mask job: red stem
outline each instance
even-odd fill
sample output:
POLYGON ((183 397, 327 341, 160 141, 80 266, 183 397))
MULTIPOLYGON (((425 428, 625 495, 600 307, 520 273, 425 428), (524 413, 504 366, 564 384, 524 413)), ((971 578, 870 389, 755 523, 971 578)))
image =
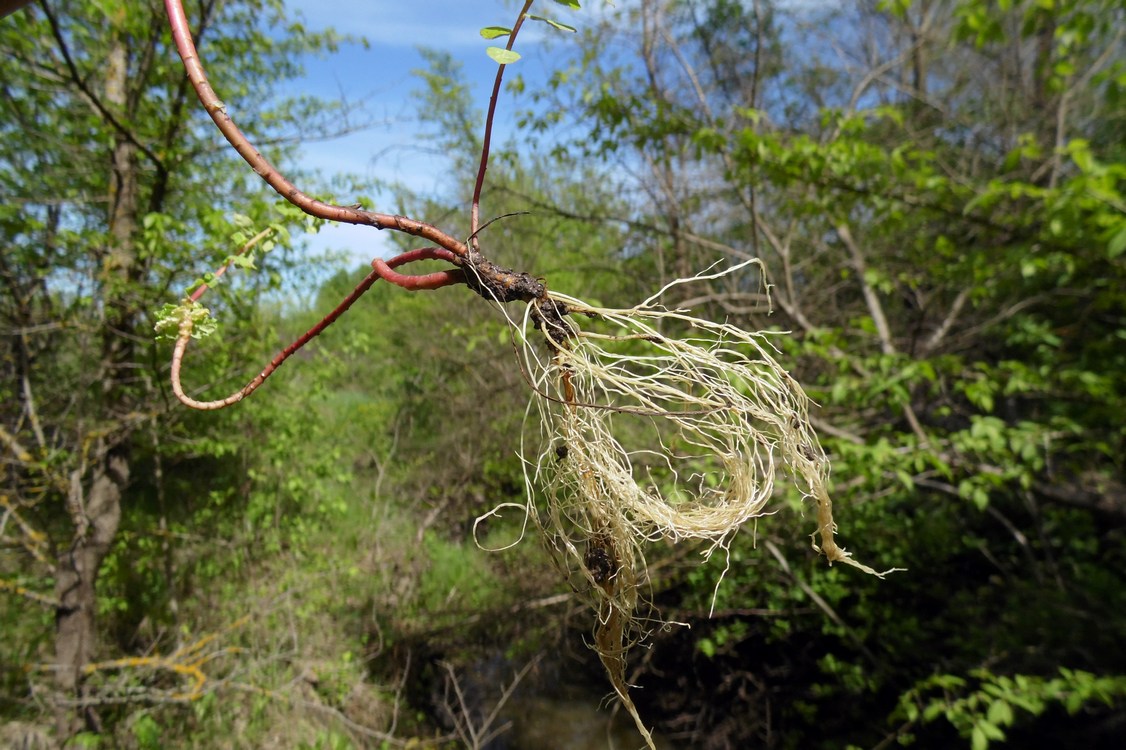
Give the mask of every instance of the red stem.
POLYGON ((227 140, 251 167, 282 197, 308 214, 323 219, 398 231, 422 237, 459 256, 465 257, 468 252, 466 245, 431 225, 406 217, 372 212, 326 203, 308 196, 287 179, 264 157, 259 153, 227 114, 226 106, 218 97, 210 85, 191 36, 181 0, 164 0, 174 42, 182 60, 189 79, 204 107, 227 140))
POLYGON ((459 283, 464 283, 465 278, 464 272, 459 269, 443 271, 422 275, 410 275, 395 273, 386 262, 380 259, 374 259, 371 264, 375 273, 384 280, 410 291, 431 290, 459 283))
MULTIPOLYGON (((478 247, 477 233, 479 228, 479 205, 489 158, 491 144, 492 130, 499 93, 506 65, 502 64, 498 66, 486 119, 480 163, 473 194, 471 210, 470 241, 474 249, 478 247)), ((511 50, 527 13, 535 0, 526 0, 509 36, 505 49, 511 50)))
POLYGON ((391 269, 404 264, 423 259, 444 260, 452 263, 456 262, 456 256, 444 249, 436 248, 423 248, 405 252, 387 262, 377 258, 371 262, 373 269, 381 279, 411 291, 432 290, 458 283, 464 283, 464 272, 459 269, 441 271, 423 275, 415 275, 399 274, 391 269))
MULTIPOLYGON (((272 233, 273 229, 267 229, 260 232, 243 245, 234 255, 238 256, 244 255, 249 250, 255 246, 258 242, 272 233)), ((205 283, 201 283, 189 296, 190 302, 196 302, 209 288, 209 284, 205 283)), ((224 264, 217 269, 212 275, 212 282, 216 281, 221 278, 230 266, 231 261, 229 258, 224 264)))
POLYGON ((276 355, 263 371, 239 390, 222 399, 210 401, 198 401, 184 394, 180 376, 184 356, 191 337, 192 322, 189 316, 184 317, 174 349, 171 366, 171 382, 174 395, 185 405, 200 410, 218 410, 237 403, 251 394, 290 357, 339 318, 380 278, 409 290, 432 289, 464 282, 463 272, 458 269, 415 276, 396 273, 392 269, 410 262, 427 259, 453 261, 458 257, 445 248, 423 248, 405 252, 387 261, 377 260, 372 262, 373 269, 338 306, 304 334, 276 355))

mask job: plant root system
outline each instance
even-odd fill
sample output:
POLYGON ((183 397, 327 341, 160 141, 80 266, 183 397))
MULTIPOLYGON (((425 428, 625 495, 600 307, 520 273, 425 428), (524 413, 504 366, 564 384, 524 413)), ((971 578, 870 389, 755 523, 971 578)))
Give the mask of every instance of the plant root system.
MULTIPOLYGON (((835 527, 827 487, 830 464, 808 419, 809 397, 774 358, 773 333, 751 333, 662 306, 659 300, 671 287, 695 280, 682 278, 639 305, 625 310, 600 308, 550 291, 530 304, 519 333, 525 371, 535 391, 528 424, 540 424, 539 455, 525 458, 529 516, 538 524, 555 559, 577 590, 588 591, 598 618, 593 642, 616 692, 652 748, 652 741, 630 698, 625 666, 629 648, 647 637, 655 622, 638 614, 639 593, 647 580, 644 549, 648 542, 696 540, 704 544, 704 559, 726 546, 744 523, 767 514, 779 470, 818 508, 814 546, 832 562, 841 562, 882 576, 854 559, 834 541, 835 527)), ((696 280, 743 270, 751 261, 696 280)))

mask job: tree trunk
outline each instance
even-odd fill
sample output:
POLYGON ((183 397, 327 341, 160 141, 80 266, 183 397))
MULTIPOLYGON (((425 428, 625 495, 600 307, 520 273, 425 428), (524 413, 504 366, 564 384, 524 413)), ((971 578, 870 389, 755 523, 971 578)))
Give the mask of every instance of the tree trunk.
POLYGON ((84 729, 99 730, 99 723, 92 706, 82 706, 82 689, 83 667, 92 661, 96 639, 95 621, 96 605, 95 585, 98 571, 115 537, 121 517, 120 497, 129 477, 129 465, 124 456, 108 453, 102 461, 103 466, 96 471, 88 493, 83 497, 81 478, 76 470, 67 503, 77 527, 73 544, 59 559, 56 575, 56 597, 59 603, 56 615, 56 651, 57 677, 62 696, 57 714, 58 737, 61 741, 84 729), (72 700, 77 702, 76 711, 71 704, 72 700))
MULTIPOLYGON (((129 451, 131 425, 124 421, 132 406, 127 382, 135 356, 134 335, 137 313, 130 290, 138 275, 135 249, 138 203, 138 180, 136 148, 123 133, 117 132, 112 152, 108 219, 110 242, 101 260, 105 306, 99 367, 102 397, 99 415, 110 436, 98 440, 92 456, 88 489, 84 490, 85 464, 72 473, 66 507, 76 530, 70 547, 59 556, 56 572, 56 659, 57 679, 61 694, 56 716, 60 744, 81 730, 100 731, 100 723, 94 705, 84 705, 84 669, 96 656, 96 585, 99 569, 112 545, 120 523, 122 496, 130 476, 129 451)), ((128 43, 119 33, 105 63, 104 104, 127 124, 132 118, 127 114, 128 43)))

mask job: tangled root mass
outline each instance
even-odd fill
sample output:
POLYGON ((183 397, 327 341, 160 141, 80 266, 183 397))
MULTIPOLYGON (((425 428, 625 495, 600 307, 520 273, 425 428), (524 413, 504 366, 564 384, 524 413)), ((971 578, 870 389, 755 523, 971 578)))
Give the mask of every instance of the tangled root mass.
MULTIPOLYGON (((699 540, 707 558, 718 549, 725 550, 734 534, 748 521, 766 514, 779 471, 815 502, 817 522, 813 545, 832 562, 842 562, 870 573, 877 572, 853 560, 835 541, 832 508, 827 489, 829 463, 808 420, 809 398, 774 358, 773 333, 752 333, 660 305, 660 298, 672 287, 695 279, 675 281, 639 306, 623 310, 601 308, 554 292, 530 303, 520 332, 524 365, 536 393, 532 405, 542 432, 538 457, 525 456, 530 498, 528 512, 543 532, 558 565, 593 598, 598 617, 593 643, 623 704, 652 747, 652 742, 630 699, 625 674, 625 653, 646 634, 643 618, 638 615, 639 591, 645 579, 644 547, 648 542, 699 540)), ((713 278, 744 269, 752 261, 697 279, 713 278)))

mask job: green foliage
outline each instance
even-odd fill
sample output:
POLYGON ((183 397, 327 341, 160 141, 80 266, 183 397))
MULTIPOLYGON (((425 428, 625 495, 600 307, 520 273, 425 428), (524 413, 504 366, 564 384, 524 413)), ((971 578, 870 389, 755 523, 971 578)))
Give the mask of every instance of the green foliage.
POLYGON ((195 339, 202 339, 214 333, 217 328, 215 321, 210 317, 210 311, 198 303, 187 300, 180 304, 165 303, 156 313, 156 322, 154 327, 158 340, 176 340, 186 319, 191 321, 191 337, 195 339))
POLYGON ((138 747, 142 750, 156 750, 162 746, 162 738, 164 730, 149 713, 142 713, 134 719, 131 728, 138 747))
MULTIPOLYGON (((513 50, 491 46, 485 49, 488 56, 500 65, 505 65, 513 63, 521 59, 521 55, 513 50)), ((574 27, 551 18, 526 12, 524 19, 543 23, 559 31, 573 33, 577 31, 574 27)), ((479 32, 482 38, 489 40, 507 36, 513 33, 511 27, 493 25, 481 28, 479 32)), ((579 3, 568 0, 555 0, 559 4, 564 5, 573 10, 581 9, 579 3)))
MULTIPOLYGON (((188 379, 223 389, 258 372, 278 340, 257 308, 293 261, 301 229, 317 226, 261 189, 235 155, 218 147, 214 128, 196 108, 180 62, 168 46, 166 22, 160 3, 132 3, 108 12, 98 3, 75 1, 47 5, 58 19, 57 33, 38 5, 25 9, 0 25, 5 62, 0 68, 0 184, 17 202, 0 210, 0 243, 4 248, 0 324, 6 331, 27 330, 25 356, 0 359, 3 434, 34 448, 27 461, 9 466, 4 497, 25 523, 1 524, 0 578, 49 595, 69 549, 89 535, 79 509, 104 471, 107 452, 128 460, 129 480, 120 500, 120 525, 100 569, 88 572, 97 579, 97 630, 88 659, 173 650, 196 626, 221 631, 239 616, 211 621, 198 592, 222 580, 234 600, 238 578, 266 549, 279 549, 297 536, 296 524, 275 516, 282 508, 321 518, 339 512, 340 498, 317 495, 342 476, 334 456, 308 451, 305 441, 325 436, 279 429, 271 445, 279 459, 260 458, 255 443, 271 443, 254 432, 265 422, 249 412, 202 416, 172 408, 164 385, 171 346, 151 335, 154 327, 173 339, 184 315, 196 320, 193 337, 215 332, 209 309, 227 324, 192 351, 188 379), (200 272, 224 264, 265 267, 262 273, 235 275, 201 304, 164 304, 200 272), (123 53, 120 80, 107 61, 123 53), (283 467, 297 473, 292 484, 282 484, 283 467)), ((201 48, 228 101, 239 105, 240 123, 256 137, 287 143, 292 132, 324 133, 338 107, 313 100, 283 101, 273 95, 276 85, 301 73, 302 56, 335 48, 342 40, 332 32, 310 34, 286 21, 281 1, 248 0, 200 6, 193 18, 201 48)), ((3 662, 20 665, 19 679, 4 680, 4 719, 36 712, 21 696, 53 688, 55 670, 39 667, 52 656, 55 618, 5 594, 3 662)), ((112 699, 100 717, 106 736, 80 736, 73 741, 153 747, 175 707, 130 714, 129 704, 112 699)), ((89 689, 151 696, 164 688, 159 674, 125 671, 89 677, 89 689)), ((293 150, 281 145, 270 154, 284 166, 293 150)))
POLYGON ((577 30, 573 27, 555 20, 541 16, 530 14, 526 17, 531 20, 539 21, 545 23, 555 29, 566 32, 575 33, 577 30))
POLYGON ((313 742, 301 742, 297 747, 301 750, 352 750, 355 746, 348 736, 336 731, 328 730, 320 733, 313 742))
MULTIPOLYGON (((628 166, 603 178, 639 197, 625 209, 589 212, 597 222, 629 221, 632 270, 660 280, 698 270, 722 255, 730 261, 758 254, 767 264, 776 314, 768 319, 748 301, 753 284, 716 286, 693 301, 741 326, 793 331, 776 341, 821 409, 815 415, 832 458, 841 543, 875 568, 903 565, 910 569, 879 584, 818 567, 796 539, 801 520, 785 510, 733 544, 719 589, 717 569, 667 574, 668 599, 693 612, 729 613, 693 646, 723 675, 783 675, 764 690, 795 691, 768 708, 795 746, 876 745, 884 736, 858 728, 929 674, 968 674, 987 662, 997 674, 1044 674, 1063 664, 1113 682, 1126 671, 1123 660, 1091 657, 1115 652, 1111 633, 1121 632, 1123 482, 1126 433, 1116 415, 1126 411, 1122 338, 1126 329, 1126 232, 1116 25, 1123 14, 1106 3, 955 3, 949 10, 907 2, 788 19, 781 27, 746 4, 700 1, 613 17, 620 28, 586 38, 584 52, 539 95, 550 111, 524 120, 538 142, 580 129, 564 149, 628 166), (877 59, 870 76, 842 68, 825 49, 851 49, 845 28, 868 40, 854 59, 877 59), (792 576, 763 570, 763 536, 789 561, 792 576), (773 614, 728 622, 749 601, 773 614), (1038 51, 1018 64, 1004 60, 1018 49, 1038 51), (1068 645, 1077 640, 1100 645, 1082 653, 1068 645), (1001 90, 1016 75, 1027 84, 1001 90)), ((766 705, 726 694, 711 680, 700 703, 746 700, 734 713, 760 715, 766 705)), ((916 741, 942 747, 942 734, 930 726, 916 741)), ((750 726, 734 745, 758 741, 750 726)), ((682 669, 657 657, 656 669, 682 669)))
POLYGON ((972 670, 967 679, 954 675, 937 675, 923 680, 902 696, 894 718, 902 718, 911 723, 929 723, 943 717, 954 726, 962 738, 969 739, 972 750, 984 750, 993 742, 1006 741, 1006 730, 1020 724, 1025 715, 1036 717, 1055 707, 1063 708, 1067 715, 1074 716, 1094 702, 1110 708, 1126 697, 1126 676, 1101 677, 1081 670, 1071 670, 1060 667, 1059 676, 1048 679, 1030 675, 1000 676, 984 669, 972 670))
POLYGON ((427 534, 420 551, 423 556, 421 563, 425 570, 421 577, 417 603, 411 603, 418 616, 427 619, 448 613, 456 618, 465 614, 485 610, 497 603, 498 582, 489 570, 489 564, 484 557, 476 553, 476 548, 471 545, 448 542, 427 534))

